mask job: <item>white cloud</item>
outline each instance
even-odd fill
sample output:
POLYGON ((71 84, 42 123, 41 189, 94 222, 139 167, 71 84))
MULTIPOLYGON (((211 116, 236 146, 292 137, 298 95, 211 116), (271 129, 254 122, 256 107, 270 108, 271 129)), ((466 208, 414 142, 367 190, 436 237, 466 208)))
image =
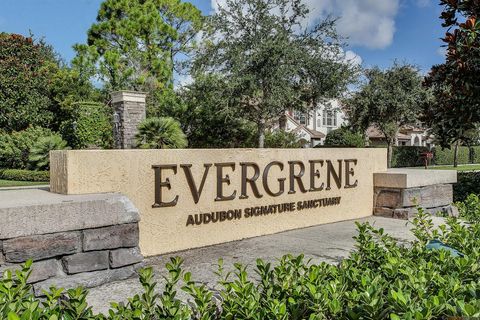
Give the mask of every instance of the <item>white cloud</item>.
POLYGON ((176 89, 181 88, 188 85, 193 83, 193 79, 191 75, 189 74, 186 74, 182 75, 176 75, 174 84, 176 89))
POLYGON ((350 50, 347 50, 345 53, 345 59, 348 62, 358 66, 362 64, 363 60, 359 55, 354 52, 350 50))
MULTIPOLYGON (((349 44, 375 49, 380 49, 388 47, 393 41, 395 30, 395 18, 398 12, 400 0, 304 0, 311 11, 309 18, 307 22, 312 23, 317 20, 328 15, 339 17, 337 25, 337 29, 341 36, 346 37, 349 44)), ((225 4, 226 0, 210 0, 213 10, 218 10, 218 7, 225 4)), ((423 2, 426 0, 415 0, 419 2, 423 2)))
POLYGON ((416 5, 421 8, 427 7, 430 6, 431 2, 430 0, 416 0, 416 5))

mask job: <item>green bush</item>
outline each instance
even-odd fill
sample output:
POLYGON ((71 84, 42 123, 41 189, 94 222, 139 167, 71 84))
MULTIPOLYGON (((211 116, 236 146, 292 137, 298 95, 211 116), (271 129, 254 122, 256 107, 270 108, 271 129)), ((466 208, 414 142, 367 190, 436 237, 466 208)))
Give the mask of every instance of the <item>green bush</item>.
POLYGON ((341 127, 328 133, 325 139, 324 146, 337 146, 346 147, 361 148, 365 147, 365 141, 364 137, 360 134, 353 132, 349 129, 345 127, 341 127))
POLYGON ((455 203, 459 211, 459 216, 470 222, 476 223, 480 223, 480 199, 478 195, 474 194, 470 194, 465 200, 464 202, 459 202, 455 203))
MULTIPOLYGON (((438 147, 434 148, 434 161, 435 165, 453 165, 454 161, 454 149, 453 145, 450 149, 446 149, 442 150, 442 148, 438 147)), ((469 148, 465 146, 460 146, 458 149, 458 164, 469 164, 469 148)))
POLYGON ((421 153, 429 151, 428 147, 414 146, 394 146, 393 149, 392 163, 392 167, 408 167, 423 166, 425 161, 421 158, 421 153))
POLYGON ((57 134, 52 134, 54 135, 44 137, 40 137, 35 143, 30 150, 29 161, 29 166, 36 170, 48 170, 50 162, 49 153, 53 150, 62 150, 67 149, 67 142, 63 140, 61 136, 57 134))
POLYGON ((49 181, 49 171, 36 171, 17 169, 0 169, 0 179, 6 180, 23 181, 41 182, 45 182, 49 181))
POLYGON ((472 148, 471 146, 472 152, 472 157, 471 162, 476 164, 480 163, 480 146, 473 146, 472 148))
POLYGON ((29 158, 30 150, 39 138, 53 135, 52 131, 48 129, 37 127, 30 127, 22 131, 9 133, 0 134, 0 168, 21 169, 27 169, 29 165, 29 158))
POLYGON ((447 224, 434 228, 431 220, 421 212, 414 220, 412 232, 417 239, 410 245, 406 246, 368 223, 357 223, 356 249, 337 266, 326 263, 311 264, 301 255, 297 257, 289 255, 283 257, 274 265, 258 258, 252 276, 248 274, 246 265, 235 264, 233 272, 226 272, 220 259, 216 274, 219 279, 213 290, 204 283, 194 281, 190 273, 183 270, 181 258, 173 258, 165 265, 168 271, 162 292, 157 291, 151 267, 140 271, 140 281, 145 291, 131 298, 125 303, 113 303, 107 315, 94 315, 86 301, 87 291, 80 289, 64 292, 53 287, 42 302, 34 297, 26 280, 30 272, 30 261, 15 275, 7 271, 0 282, 0 318, 5 319, 69 319, 281 319, 391 319, 446 319, 450 317, 480 317, 480 242, 480 223, 464 223, 454 218, 447 219, 447 224), (426 245, 434 238, 457 250, 462 254, 455 256, 450 251, 429 249, 426 245), (178 300, 178 289, 188 294, 189 303, 178 300))
POLYGON ((265 135, 265 148, 302 148, 304 144, 304 141, 300 141, 299 136, 292 132, 287 132, 283 130, 276 130, 272 132, 267 132, 265 135))
POLYGON ((75 108, 70 119, 63 122, 60 127, 60 131, 63 137, 67 140, 69 145, 77 149, 94 148, 100 148, 107 149, 113 147, 113 137, 112 112, 109 107, 99 103, 91 102, 74 103, 75 108))
POLYGON ((472 194, 480 195, 480 172, 470 172, 458 171, 457 174, 457 183, 453 187, 454 201, 462 201, 466 200, 469 195, 472 194))

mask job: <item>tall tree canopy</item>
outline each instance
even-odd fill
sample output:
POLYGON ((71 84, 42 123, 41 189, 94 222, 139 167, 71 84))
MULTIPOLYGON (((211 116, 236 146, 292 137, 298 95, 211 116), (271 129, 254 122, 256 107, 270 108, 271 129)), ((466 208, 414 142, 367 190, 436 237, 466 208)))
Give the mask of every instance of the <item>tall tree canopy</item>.
POLYGON ((54 111, 52 107, 52 101, 49 95, 49 78, 51 74, 49 65, 57 63, 53 49, 42 41, 36 41, 32 38, 14 34, 0 33, 0 129, 8 131, 21 131, 30 125, 37 126, 49 127, 54 120, 54 111))
POLYGON ((428 126, 432 127, 441 144, 445 147, 456 141, 468 139, 472 130, 476 130, 480 122, 480 23, 479 19, 480 9, 480 2, 476 0, 441 0, 440 4, 445 7, 440 17, 443 21, 442 26, 448 28, 444 41, 447 47, 445 63, 433 66, 424 83, 432 89, 435 97, 433 102, 425 106, 424 115, 424 120, 428 126))
POLYGON ((349 98, 345 102, 345 110, 352 127, 356 130, 364 132, 369 126, 374 126, 380 130, 385 136, 388 148, 388 164, 390 168, 392 157, 392 146, 395 145, 397 135, 401 126, 408 124, 415 124, 421 111, 421 107, 427 97, 427 93, 422 86, 422 77, 416 68, 410 65, 402 65, 396 64, 388 70, 382 70, 378 68, 373 68, 365 71, 366 82, 349 98))
POLYGON ((126 89, 149 92, 149 102, 158 105, 164 97, 172 95, 175 68, 178 63, 191 48, 196 34, 202 24, 202 16, 200 11, 190 3, 179 0, 106 0, 101 4, 96 23, 92 25, 88 32, 88 45, 76 45, 78 56, 85 56, 82 60, 97 62, 99 76, 104 82, 107 90, 117 90, 126 89))
POLYGON ((217 73, 225 84, 221 94, 229 99, 228 104, 232 111, 255 123, 257 127, 258 146, 263 147, 265 129, 271 121, 277 120, 286 109, 306 110, 322 98, 335 97, 346 90, 355 73, 355 67, 345 61, 343 51, 334 28, 335 22, 329 18, 307 28, 302 25, 309 13, 308 7, 299 0, 227 0, 225 5, 219 8, 217 13, 209 18, 204 34, 205 40, 195 59, 193 73, 217 73))

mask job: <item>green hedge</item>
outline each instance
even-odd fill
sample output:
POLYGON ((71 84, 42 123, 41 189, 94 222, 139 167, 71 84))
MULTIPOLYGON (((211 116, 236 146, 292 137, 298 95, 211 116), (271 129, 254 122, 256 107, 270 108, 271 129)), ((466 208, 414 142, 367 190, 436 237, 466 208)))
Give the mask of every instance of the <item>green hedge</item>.
MULTIPOLYGON (((301 255, 296 257, 288 255, 272 263, 258 259, 254 265, 249 267, 236 263, 233 270, 225 267, 220 259, 216 272, 217 282, 210 285, 197 281, 182 268, 182 258, 173 258, 167 263, 163 286, 159 286, 154 280, 153 268, 148 268, 140 271, 140 282, 145 290, 123 303, 111 303, 111 309, 104 315, 95 315, 87 301, 87 292, 81 288, 64 291, 51 288, 43 301, 35 297, 27 280, 31 262, 27 263, 22 271, 15 274, 7 271, 0 281, 0 318, 12 320, 21 319, 39 320, 48 319, 76 319, 107 320, 134 319, 219 320, 276 319, 280 320, 321 319, 376 319, 380 320, 469 318, 480 317, 480 269, 478 263, 480 256, 480 223, 467 223, 454 219, 447 220, 447 224, 435 229, 431 220, 421 213, 412 222, 412 232, 416 239, 408 246, 367 223, 357 223, 358 233, 355 238, 355 251, 336 265, 326 263, 312 264, 301 255), (432 248, 432 241, 444 243, 458 251, 432 248), (180 300, 180 290, 185 300, 180 300)), ((467 209, 474 214, 469 205, 467 209)))
MULTIPOLYGON (((452 145, 451 149, 446 149, 442 150, 439 146, 434 149, 434 161, 435 165, 453 165, 454 161, 454 148, 452 145)), ((460 146, 458 149, 458 164, 466 164, 470 163, 469 158, 469 148, 465 146, 460 146)))
POLYGON ((0 169, 0 179, 7 180, 21 181, 44 182, 49 182, 49 171, 36 171, 16 169, 0 169))
POLYGON ((461 172, 461 171, 457 173, 457 179, 458 183, 454 184, 453 190, 454 196, 454 201, 463 201, 469 196, 467 195, 473 194, 480 195, 480 172, 461 172))
POLYGON ((424 163, 420 156, 424 152, 428 151, 428 147, 412 146, 395 146, 393 148, 392 163, 392 167, 408 167, 423 166, 424 163))

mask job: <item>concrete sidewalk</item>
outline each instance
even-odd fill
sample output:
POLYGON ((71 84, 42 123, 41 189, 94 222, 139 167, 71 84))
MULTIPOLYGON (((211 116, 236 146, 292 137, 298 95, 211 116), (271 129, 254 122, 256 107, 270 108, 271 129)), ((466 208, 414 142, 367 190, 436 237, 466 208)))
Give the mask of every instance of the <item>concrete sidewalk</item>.
MULTIPOLYGON (((223 258, 226 270, 231 270, 234 263, 254 265, 257 258, 261 258, 268 261, 275 262, 277 258, 289 253, 294 255, 305 254, 306 260, 311 259, 312 263, 318 263, 324 261, 330 263, 336 263, 347 256, 354 247, 353 237, 357 234, 354 221, 346 221, 312 227, 238 241, 148 258, 145 264, 154 267, 159 290, 162 290, 163 284, 162 274, 167 275, 164 266, 171 256, 181 256, 184 260, 184 269, 192 273, 192 279, 198 282, 206 283, 210 288, 218 281, 214 273, 219 258, 223 258)), ((107 284, 90 290, 88 301, 94 308, 95 312, 106 312, 111 301, 117 302, 124 301, 142 290, 137 278, 124 281, 107 284)), ((384 228, 387 233, 402 241, 410 241, 415 239, 410 232, 411 224, 406 221, 374 216, 357 221, 362 222, 367 221, 379 228, 384 228)), ((442 222, 442 218, 432 217, 437 225, 442 222)), ((178 297, 186 299, 180 289, 178 297)))

